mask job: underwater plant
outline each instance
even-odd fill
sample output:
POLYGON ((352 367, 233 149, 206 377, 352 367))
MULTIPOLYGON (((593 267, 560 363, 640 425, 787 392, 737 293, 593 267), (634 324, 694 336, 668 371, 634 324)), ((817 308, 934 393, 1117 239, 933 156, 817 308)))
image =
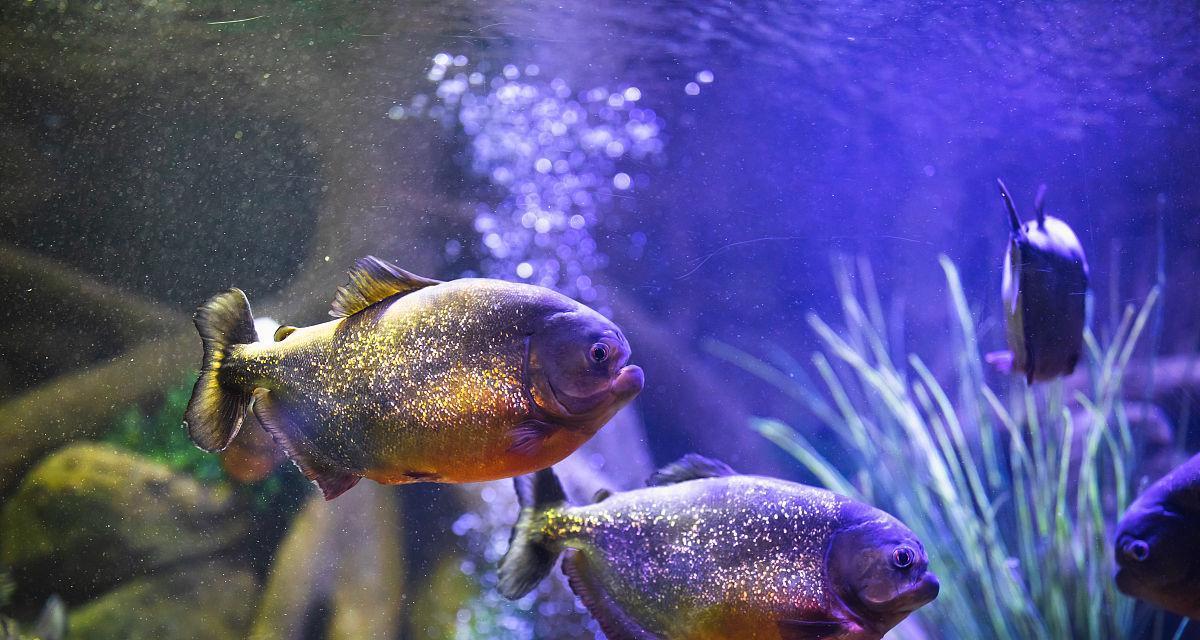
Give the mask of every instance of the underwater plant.
POLYGON ((1126 307, 1119 328, 1105 346, 1089 330, 1085 337, 1088 387, 1068 398, 1063 380, 1032 388, 1014 377, 1007 393, 993 389, 985 379, 975 328, 955 265, 942 256, 954 333, 956 389, 943 385, 920 356, 911 353, 904 361, 894 354, 871 271, 864 261, 856 271, 863 293, 857 293, 851 268, 839 269, 836 277, 846 324, 837 330, 813 313, 806 318, 822 347, 810 359, 822 390, 799 363, 782 351, 763 359, 723 343, 709 343, 708 350, 777 388, 813 413, 838 440, 837 456, 779 420, 756 418, 751 426, 793 457, 826 488, 876 505, 905 522, 927 545, 933 569, 946 585, 939 600, 916 614, 932 637, 1019 639, 1098 638, 1127 637, 1133 623, 1133 601, 1120 594, 1112 580, 1111 537, 1115 519, 1133 495, 1134 438, 1121 399, 1123 373, 1156 305, 1159 289, 1153 288, 1140 308, 1126 307), (1071 403, 1078 403, 1087 419, 1073 418, 1071 403))
MULTIPOLYGON (((175 471, 192 476, 203 484, 214 485, 231 482, 219 458, 196 447, 181 424, 182 417, 192 392, 195 372, 165 391, 156 411, 148 415, 140 406, 129 407, 114 423, 102 440, 114 444, 163 464, 175 471)), ((236 485, 235 491, 255 513, 285 520, 298 510, 311 485, 294 469, 290 468, 283 472, 272 473, 262 480, 246 485, 236 485)))

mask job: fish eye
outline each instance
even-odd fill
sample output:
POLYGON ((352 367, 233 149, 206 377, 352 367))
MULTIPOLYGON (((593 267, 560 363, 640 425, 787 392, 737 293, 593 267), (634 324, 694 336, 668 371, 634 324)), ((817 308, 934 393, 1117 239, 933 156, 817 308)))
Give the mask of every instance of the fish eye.
POLYGON ((608 359, 610 350, 608 346, 601 342, 599 342, 592 345, 589 354, 593 362, 598 363, 602 363, 608 359))
POLYGON ((912 565, 916 556, 915 551, 909 547, 905 546, 900 546, 893 551, 892 560, 894 566, 900 569, 904 569, 912 565))
POLYGON ((1148 544, 1142 540, 1133 540, 1125 545, 1124 552, 1127 557, 1138 562, 1144 562, 1150 557, 1150 549, 1148 544))

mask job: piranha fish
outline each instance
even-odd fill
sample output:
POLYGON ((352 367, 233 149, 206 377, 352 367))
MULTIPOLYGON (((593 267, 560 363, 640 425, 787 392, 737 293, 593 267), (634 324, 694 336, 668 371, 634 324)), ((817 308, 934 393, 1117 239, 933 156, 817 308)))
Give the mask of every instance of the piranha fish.
POLYGON ((348 285, 338 289, 331 313, 336 320, 308 327, 280 327, 273 342, 258 342, 248 301, 242 290, 230 289, 201 306, 194 317, 204 348, 202 367, 184 418, 190 437, 200 447, 211 452, 225 449, 238 433, 248 408, 299 469, 331 500, 365 477, 386 484, 426 481, 452 483, 486 481, 530 473, 554 464, 574 451, 642 390, 642 369, 629 364, 630 346, 617 326, 588 307, 543 287, 486 279, 465 279, 443 282, 417 276, 372 256, 357 261, 348 285))
POLYGON ((560 553, 567 552, 562 565, 571 587, 611 640, 876 640, 918 608, 934 600, 940 590, 923 547, 912 532, 893 517, 877 509, 822 489, 764 477, 738 475, 723 463, 692 454, 652 475, 646 488, 617 493, 599 492, 596 504, 571 506, 551 468, 514 480, 521 509, 508 550, 500 563, 498 589, 512 600, 527 594, 549 573, 560 553))
POLYGON ((1005 256, 1002 291, 1006 323, 1006 336, 1010 351, 987 353, 986 360, 1002 371, 1023 373, 1028 383, 1049 380, 1072 373, 1081 357, 1083 342, 1083 331, 1087 321, 1088 266, 1081 244, 1067 223, 1044 213, 1045 184, 1040 187, 1035 202, 1036 219, 1022 223, 1012 199, 1003 182, 998 179, 999 189, 1006 205, 1011 226, 1011 239, 1005 256))
POLYGON ((1115 539, 1116 583, 1121 592, 1179 615, 1195 619, 1200 618, 1200 455, 1197 455, 1151 485, 1133 502, 1119 522, 1115 539))

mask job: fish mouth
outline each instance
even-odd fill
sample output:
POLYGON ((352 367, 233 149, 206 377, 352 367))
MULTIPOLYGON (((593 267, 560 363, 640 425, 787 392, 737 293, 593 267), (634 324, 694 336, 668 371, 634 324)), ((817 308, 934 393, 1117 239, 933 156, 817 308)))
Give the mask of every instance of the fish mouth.
POLYGON ((620 369, 610 385, 609 391, 619 399, 623 400, 632 398, 640 393, 644 386, 644 374, 642 369, 635 365, 626 365, 620 369))
POLYGON ((1118 567, 1114 574, 1114 581, 1119 591, 1127 595, 1133 596, 1130 572, 1126 569, 1122 567, 1118 567))
POLYGON ((903 612, 911 612, 931 602, 936 599, 940 592, 940 583, 934 573, 926 572, 918 584, 909 591, 903 603, 900 603, 899 610, 903 612))
POLYGON ((644 385, 644 374, 641 368, 635 365, 627 365, 619 369, 606 388, 587 396, 573 396, 559 390, 547 379, 546 383, 556 404, 563 413, 574 418, 585 419, 602 412, 610 407, 622 405, 640 393, 644 385))

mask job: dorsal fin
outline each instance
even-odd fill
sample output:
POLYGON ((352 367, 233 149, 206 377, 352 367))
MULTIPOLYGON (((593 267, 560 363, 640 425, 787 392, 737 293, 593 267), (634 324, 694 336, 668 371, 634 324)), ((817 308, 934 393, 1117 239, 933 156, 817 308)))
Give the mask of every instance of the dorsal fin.
POLYGON ((592 499, 592 503, 599 503, 607 499, 612 495, 612 491, 608 489, 604 488, 599 488, 593 495, 592 499))
POLYGON ((726 464, 720 461, 704 457, 694 453, 685 455, 679 460, 655 472, 647 481, 647 486, 663 486, 697 479, 737 475, 735 471, 726 464))
POLYGON ((370 256, 356 260, 354 268, 348 271, 350 281, 347 285, 339 287, 330 312, 332 317, 347 317, 380 301, 398 294, 406 294, 442 282, 410 273, 389 262, 370 256))
POLYGON ((282 341, 298 329, 294 326, 282 325, 277 328, 273 336, 273 340, 276 342, 282 341))
POLYGON ((1045 224, 1045 213, 1044 208, 1045 200, 1045 196, 1047 188, 1046 184, 1043 183, 1039 185, 1034 205, 1036 217, 1038 224, 1038 226, 1044 228, 1045 224))
POLYGON ((1001 179, 997 177, 997 182, 1003 200, 1006 206, 1013 235, 1021 233, 1021 222, 1014 203, 1005 185, 1001 179))

